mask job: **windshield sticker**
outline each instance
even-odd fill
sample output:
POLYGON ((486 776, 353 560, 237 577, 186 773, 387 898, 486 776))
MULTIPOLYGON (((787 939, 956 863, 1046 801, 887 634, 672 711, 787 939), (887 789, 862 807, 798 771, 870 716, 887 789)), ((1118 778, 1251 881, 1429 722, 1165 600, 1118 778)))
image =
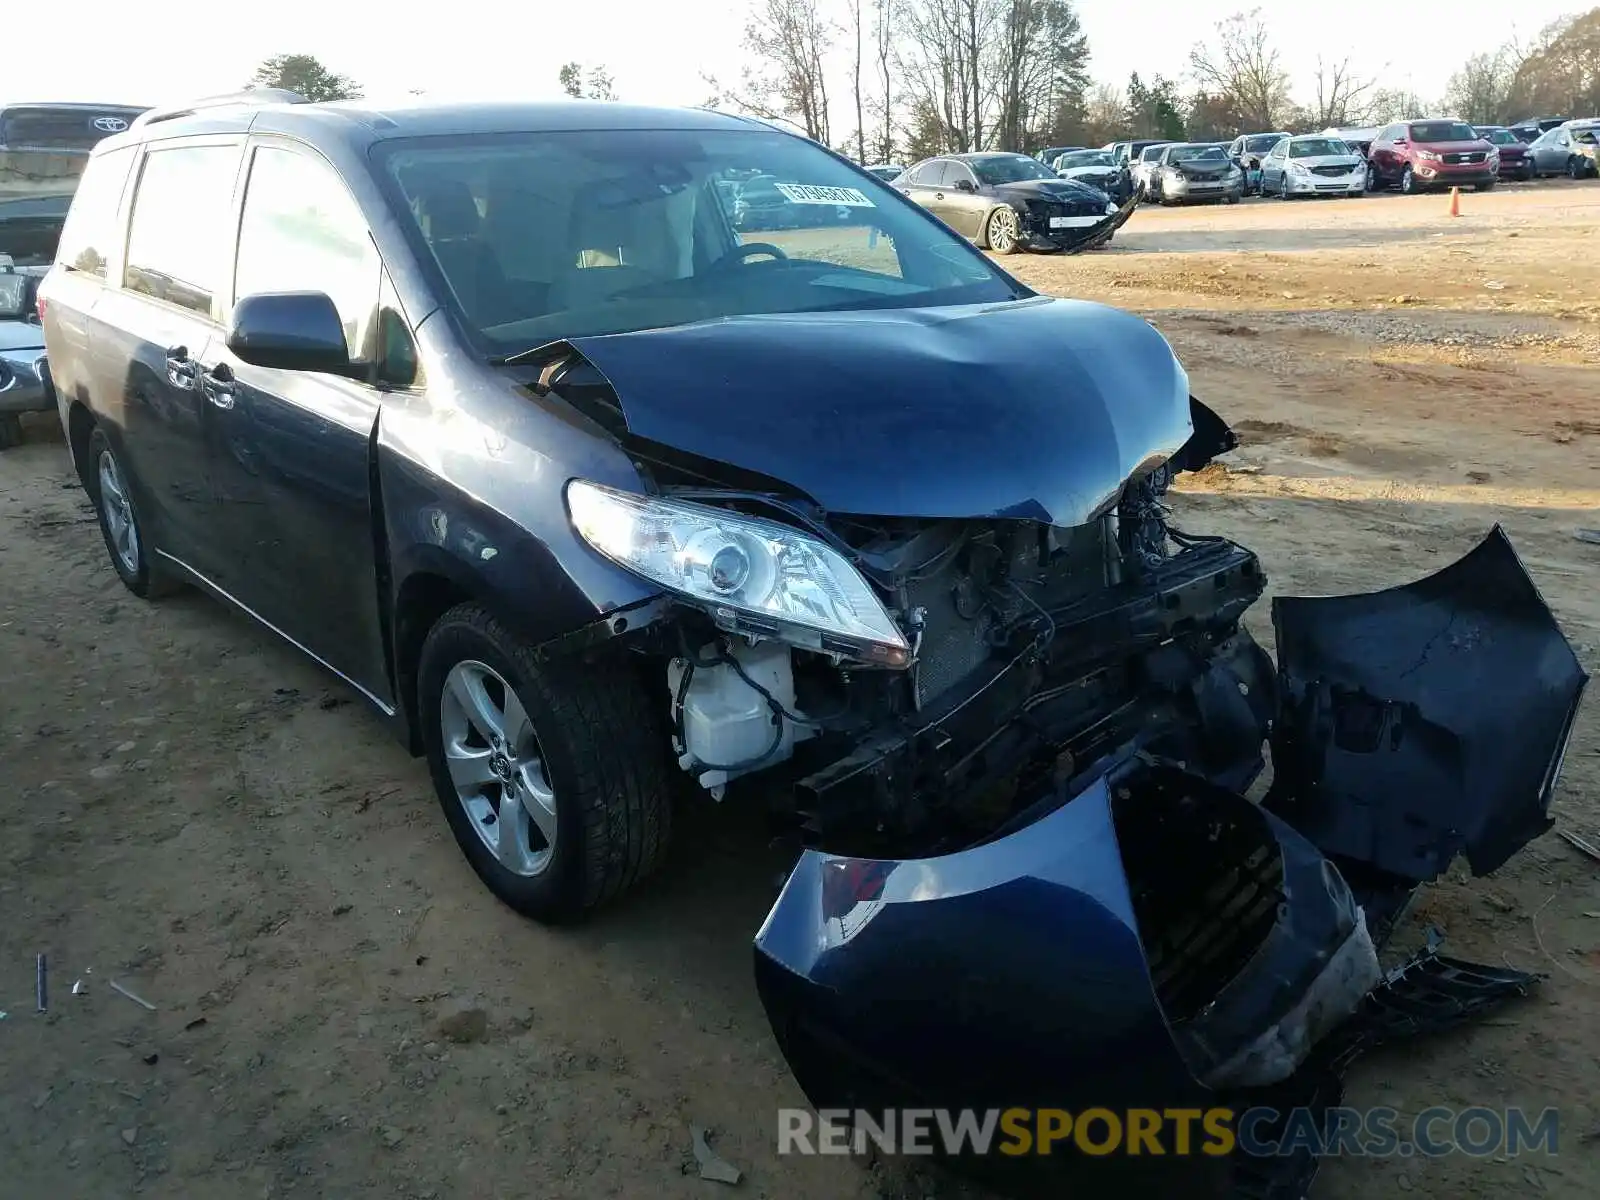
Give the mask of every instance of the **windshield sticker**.
POLYGON ((869 208, 876 207, 875 202, 857 189, 848 187, 777 183, 773 186, 792 203, 869 208))

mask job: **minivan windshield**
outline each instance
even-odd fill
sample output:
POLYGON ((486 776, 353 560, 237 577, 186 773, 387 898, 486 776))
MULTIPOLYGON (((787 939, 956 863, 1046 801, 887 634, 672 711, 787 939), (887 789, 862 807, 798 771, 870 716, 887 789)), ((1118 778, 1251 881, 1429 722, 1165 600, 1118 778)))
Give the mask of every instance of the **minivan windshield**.
POLYGON ((1027 295, 992 268, 979 252, 883 183, 863 174, 809 141, 776 130, 603 130, 399 139, 379 146, 384 186, 422 260, 435 267, 459 316, 487 354, 501 358, 558 339, 678 325, 726 316, 991 302, 1027 295))
POLYGON ((1409 127, 1411 140, 1418 143, 1432 143, 1463 142, 1479 140, 1472 127, 1462 122, 1435 121, 1412 123, 1409 127))

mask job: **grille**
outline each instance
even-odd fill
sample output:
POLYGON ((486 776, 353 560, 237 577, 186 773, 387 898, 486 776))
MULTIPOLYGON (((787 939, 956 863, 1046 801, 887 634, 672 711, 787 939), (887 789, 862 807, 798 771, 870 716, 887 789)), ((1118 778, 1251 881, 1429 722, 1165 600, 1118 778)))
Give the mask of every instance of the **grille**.
POLYGON ((9 109, 0 125, 0 144, 13 149, 24 148, 67 150, 88 150, 104 138, 120 130, 97 128, 94 121, 99 118, 111 118, 125 129, 131 123, 134 113, 40 108, 9 109))
POLYGON ((1464 152, 1462 153, 1448 153, 1442 156, 1445 163, 1455 165, 1480 163, 1485 161, 1486 155, 1482 152, 1464 152))
POLYGON ((1355 168, 1342 166, 1318 166, 1312 168, 1312 173, 1321 176, 1331 177, 1348 175, 1355 168))

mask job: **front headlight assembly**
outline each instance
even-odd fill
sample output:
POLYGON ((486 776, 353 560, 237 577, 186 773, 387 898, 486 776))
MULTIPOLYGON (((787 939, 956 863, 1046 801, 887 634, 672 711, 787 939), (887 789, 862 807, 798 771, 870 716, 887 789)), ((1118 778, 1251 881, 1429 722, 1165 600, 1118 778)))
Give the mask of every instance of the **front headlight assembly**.
POLYGON ((816 538, 785 525, 709 506, 616 490, 583 480, 572 480, 565 489, 572 525, 586 543, 615 563, 674 592, 708 612, 719 629, 778 639, 805 648, 899 669, 910 663, 909 643, 865 579, 839 552, 816 538))

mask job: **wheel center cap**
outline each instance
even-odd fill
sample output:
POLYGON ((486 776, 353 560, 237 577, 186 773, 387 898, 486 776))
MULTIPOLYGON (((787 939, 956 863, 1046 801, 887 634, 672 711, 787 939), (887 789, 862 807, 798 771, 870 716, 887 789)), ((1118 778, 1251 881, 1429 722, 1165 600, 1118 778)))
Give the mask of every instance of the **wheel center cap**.
POLYGON ((489 765, 492 773, 503 782, 509 783, 512 778, 512 765, 508 757, 498 751, 490 756, 489 765))

